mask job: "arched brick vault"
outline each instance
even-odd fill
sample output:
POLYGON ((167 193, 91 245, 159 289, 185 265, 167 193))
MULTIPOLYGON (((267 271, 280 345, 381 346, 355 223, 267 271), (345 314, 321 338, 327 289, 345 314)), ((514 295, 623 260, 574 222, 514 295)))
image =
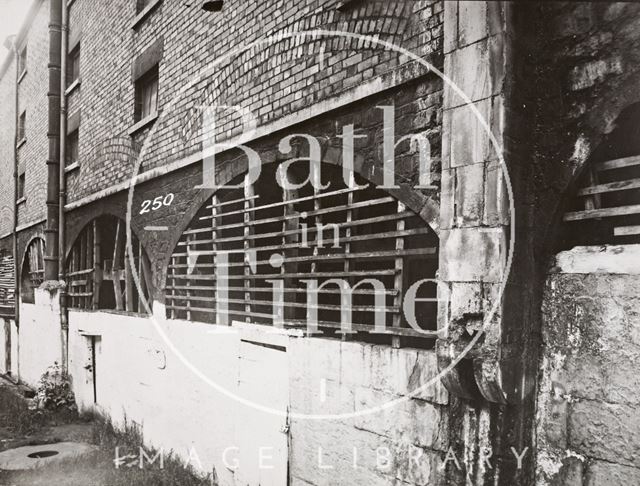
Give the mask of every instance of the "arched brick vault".
MULTIPOLYGON (((293 33, 314 30, 340 31, 369 36, 397 45, 403 45, 413 11, 412 2, 396 1, 387 2, 366 2, 349 13, 341 13, 333 5, 322 11, 312 13, 272 32, 265 32, 263 37, 272 37, 279 39, 268 45, 261 45, 242 52, 238 57, 229 59, 227 63, 217 68, 214 74, 206 80, 206 87, 199 100, 199 105, 224 104, 233 94, 237 86, 252 85, 256 74, 254 69, 266 64, 272 70, 277 63, 285 63, 298 59, 301 63, 308 57, 326 54, 327 58, 346 51, 359 52, 365 50, 383 52, 383 48, 375 45, 370 41, 344 37, 278 37, 293 33)), ((182 138, 186 143, 199 133, 201 122, 199 110, 195 108, 185 113, 182 124, 182 138)))
MULTIPOLYGON (((126 205, 124 211, 121 203, 112 200, 106 203, 102 203, 95 207, 93 211, 78 212, 71 221, 71 224, 67 224, 67 231, 65 245, 65 261, 66 261, 78 237, 81 233, 93 220, 106 215, 116 217, 126 224, 126 205)), ((137 236, 144 230, 131 220, 131 234, 141 241, 137 236)), ((143 244, 143 249, 146 250, 143 244)))
MULTIPOLYGON (((433 198, 425 195, 405 184, 396 189, 389 189, 385 191, 403 203, 417 214, 438 234, 439 203, 433 198)), ((154 280, 157 289, 163 290, 166 282, 166 271, 170 261, 171 253, 176 246, 182 234, 187 228, 198 211, 211 197, 216 191, 212 189, 200 189, 188 211, 184 213, 179 225, 171 233, 171 239, 168 244, 170 251, 163 254, 159 265, 153 265, 156 272, 159 268, 162 273, 154 275, 154 280)), ((247 172, 247 160, 241 161, 234 159, 223 165, 219 171, 217 182, 220 186, 226 184, 235 178, 247 172)), ((372 184, 378 185, 382 184, 381 172, 372 173, 364 169, 362 163, 358 164, 356 154, 355 172, 372 184)), ((341 166, 342 162, 340 152, 325 149, 324 153, 323 164, 341 166)), ((302 156, 294 150, 280 161, 302 156)), ((272 160, 263 161, 263 165, 277 162, 272 160)))

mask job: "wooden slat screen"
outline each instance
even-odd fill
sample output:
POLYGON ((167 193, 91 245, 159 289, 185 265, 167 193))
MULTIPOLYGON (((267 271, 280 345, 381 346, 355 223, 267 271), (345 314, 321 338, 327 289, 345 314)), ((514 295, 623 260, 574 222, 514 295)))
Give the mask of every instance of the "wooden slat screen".
POLYGON ((640 243, 640 156, 632 156, 591 164, 579 181, 576 197, 572 202, 571 206, 564 216, 564 220, 572 229, 572 244, 640 243))
MULTIPOLYGON (((438 237, 420 217, 382 190, 373 187, 361 188, 366 182, 358 177, 344 183, 340 172, 331 167, 332 171, 323 170, 331 185, 325 190, 314 189, 308 184, 297 190, 283 190, 275 181, 275 174, 264 171, 257 183, 233 190, 221 189, 199 211, 174 249, 167 274, 166 293, 167 317, 215 323, 226 325, 235 320, 265 324, 283 323, 289 326, 305 326, 309 308, 305 280, 317 280, 318 286, 330 279, 342 278, 352 287, 365 279, 376 278, 385 285, 387 335, 422 337, 426 336, 408 326, 401 311, 404 293, 411 284, 421 279, 436 278, 438 237), (284 315, 274 315, 273 286, 278 285, 268 280, 281 282, 284 294, 282 305, 284 315), (228 259, 228 265, 222 266, 222 258, 228 259), (316 243, 322 232, 322 245, 316 243), (228 306, 228 314, 219 312, 228 306)), ((335 284, 318 290, 317 315, 319 327, 326 330, 339 328, 341 320, 341 292, 335 284)), ((353 291, 352 318, 354 331, 372 331, 376 309, 372 286, 363 284, 353 291)), ((417 321, 424 330, 436 330, 436 302, 416 303, 417 321)), ((421 286, 419 297, 436 297, 436 284, 429 282, 421 286)), ((393 338, 393 344, 400 345, 399 339, 393 338)))
POLYGON ((111 216, 104 216, 94 220, 82 230, 71 250, 67 260, 67 291, 69 307, 89 310, 108 309, 141 313, 145 313, 146 309, 142 303, 142 297, 148 298, 150 282, 149 263, 141 245, 136 237, 132 234, 132 246, 136 268, 144 295, 140 296, 134 281, 126 246, 126 230, 124 221, 111 216))
POLYGON ((14 261, 13 256, 9 253, 5 252, 5 253, 0 254, 0 317, 14 317, 15 301, 14 261))

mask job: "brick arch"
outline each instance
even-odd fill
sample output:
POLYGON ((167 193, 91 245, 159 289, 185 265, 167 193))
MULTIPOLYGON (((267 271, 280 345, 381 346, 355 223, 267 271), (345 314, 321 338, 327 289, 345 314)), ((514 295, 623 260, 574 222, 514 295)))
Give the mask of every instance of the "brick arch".
MULTIPOLYGON (((168 318, 215 322, 216 306, 230 297, 218 297, 218 303, 212 307, 211 293, 219 283, 219 262, 211 253, 230 250, 228 273, 231 277, 227 284, 232 292, 228 314, 232 320, 241 314, 258 323, 265 320, 272 322, 273 316, 264 309, 270 306, 270 294, 263 298, 254 294, 266 291, 264 278, 274 278, 269 269, 269 255, 280 254, 285 262, 283 277, 290 279, 286 286, 303 289, 307 278, 330 279, 345 277, 354 282, 360 279, 380 278, 377 283, 394 292, 392 312, 379 314, 390 324, 392 320, 397 333, 413 339, 428 337, 412 329, 399 310, 403 293, 412 284, 436 278, 438 265, 438 238, 416 206, 408 189, 394 191, 394 197, 364 174, 356 178, 356 184, 370 183, 367 189, 349 188, 349 183, 344 182, 340 164, 326 162, 323 180, 333 181, 332 187, 316 192, 308 185, 291 192, 279 190, 272 180, 278 165, 277 161, 263 164, 263 175, 250 187, 238 188, 223 192, 219 199, 208 197, 191 212, 169 255, 171 266, 161 285, 168 318), (300 245, 307 233, 301 222, 309 223, 312 234, 318 235, 318 224, 335 225, 332 234, 322 240, 335 239, 333 244, 317 245, 309 239, 310 245, 300 245), (248 277, 242 255, 252 250, 258 263, 248 277), (242 214, 248 192, 261 198, 255 203, 256 211, 242 214), (250 287, 253 295, 246 305, 238 300, 237 292, 250 287), (211 202, 222 217, 217 224, 211 224, 211 202), (254 228, 250 235, 247 241, 246 227, 254 228), (292 213, 286 209, 290 204, 297 205, 292 213)), ((374 310, 382 303, 362 305, 364 297, 359 295, 353 323, 359 332, 372 331, 374 310)), ((420 309, 418 321, 423 329, 435 332, 437 310, 433 302, 420 309)), ((290 311, 283 316, 285 320, 298 322, 302 313, 300 301, 288 291, 285 304, 290 311)), ((323 294, 329 301, 321 305, 323 326, 335 327, 335 305, 331 303, 335 296, 323 294)), ((226 182, 241 184, 245 170, 234 163, 223 174, 226 182)), ((301 167, 289 173, 296 174, 299 183, 306 179, 306 170, 301 167)), ((392 302, 387 294, 385 301, 388 306, 392 302)))
MULTIPOLYGON (((418 215, 431 229, 435 234, 439 236, 439 202, 432 196, 428 196, 417 190, 407 185, 399 185, 399 189, 385 189, 391 196, 404 203, 407 207, 418 215)), ((213 189, 201 189, 193 200, 190 207, 184 214, 180 226, 176 227, 172 232, 167 246, 172 250, 164 254, 157 266, 154 275, 158 295, 164 289, 167 273, 167 268, 171 258, 171 254, 185 231, 201 208, 217 191, 213 189)), ((233 160, 225 165, 217 181, 220 185, 224 185, 248 171, 246 161, 240 162, 233 160)), ((354 172, 373 185, 377 186, 382 185, 381 172, 363 170, 363 164, 359 163, 356 156, 354 172)), ((341 155, 323 158, 323 163, 327 165, 342 166, 341 155)), ((270 161, 263 162, 263 166, 275 163, 270 161)))
POLYGON ((105 184, 112 182, 114 174, 119 173, 125 169, 121 176, 128 177, 132 174, 136 159, 141 146, 133 140, 129 135, 124 135, 104 139, 95 144, 89 151, 87 157, 83 157, 80 169, 67 175, 68 193, 81 197, 103 189, 105 184), (91 176, 86 175, 90 172, 91 176))
MULTIPOLYGON (((277 58, 286 63, 295 59, 304 59, 326 52, 328 58, 334 53, 347 51, 380 50, 373 42, 344 37, 283 37, 293 32, 320 30, 344 31, 356 34, 373 36, 377 39, 400 45, 410 23, 411 11, 412 7, 411 2, 397 1, 388 2, 366 2, 349 12, 342 13, 331 7, 319 12, 311 12, 299 19, 272 32, 265 33, 265 37, 274 37, 278 39, 265 48, 261 45, 242 52, 239 57, 230 59, 203 83, 197 105, 223 104, 227 94, 233 92, 232 87, 247 85, 255 75, 254 68, 277 58)), ((183 116, 181 121, 183 142, 187 144, 199 131, 201 119, 198 108, 190 108, 183 116)))

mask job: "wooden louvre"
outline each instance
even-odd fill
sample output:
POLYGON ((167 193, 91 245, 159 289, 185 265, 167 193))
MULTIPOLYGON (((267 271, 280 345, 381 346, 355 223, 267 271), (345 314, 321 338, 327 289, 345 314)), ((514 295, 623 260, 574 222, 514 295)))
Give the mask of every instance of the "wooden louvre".
POLYGON ((586 173, 582 176, 572 209, 564 214, 564 220, 573 224, 581 224, 585 226, 585 238, 594 240, 580 243, 626 243, 640 241, 640 156, 631 156, 601 162, 593 164, 586 169, 586 173))
POLYGON ((40 238, 36 238, 29 244, 26 256, 27 260, 25 263, 28 265, 28 272, 30 283, 32 288, 36 288, 40 286, 44 280, 44 241, 40 238))
MULTIPOLYGON (((331 279, 341 279, 352 288, 351 325, 353 332, 372 331, 376 313, 385 312, 386 330, 377 334, 387 334, 395 345, 400 345, 399 336, 434 337, 436 332, 421 332, 410 327, 402 315, 403 296, 410 285, 422 279, 434 278, 437 268, 438 237, 421 218, 387 193, 353 177, 345 184, 341 173, 331 166, 328 189, 317 190, 308 184, 297 190, 283 190, 275 181, 275 173, 264 170, 259 180, 253 186, 245 181, 242 188, 218 191, 199 211, 182 236, 172 254, 167 276, 166 293, 167 317, 216 323, 226 325, 235 320, 257 323, 305 327, 311 308, 316 312, 318 326, 325 330, 340 329, 343 310, 339 285, 321 285, 331 279), (376 279, 384 285, 384 310, 377 306, 373 287, 362 282, 366 279, 376 279), (317 303, 308 302, 308 281, 315 281, 319 288, 317 303), (274 305, 274 287, 282 288, 283 298, 274 305)), ((416 305, 417 320, 421 328, 427 331, 436 329, 436 302, 423 302, 416 305)), ((436 294, 435 282, 423 284, 419 293, 421 298, 434 298, 436 294)))
POLYGON ((0 256, 0 317, 14 317, 15 301, 14 260, 12 255, 8 253, 2 253, 0 256))
POLYGON ((115 217, 103 217, 93 221, 84 228, 71 249, 67 262, 68 304, 70 308, 91 309, 109 309, 142 313, 146 313, 142 298, 149 299, 151 285, 149 261, 139 241, 132 235, 133 260, 140 279, 140 285, 144 293, 141 297, 133 277, 130 258, 127 253, 125 222, 115 217))

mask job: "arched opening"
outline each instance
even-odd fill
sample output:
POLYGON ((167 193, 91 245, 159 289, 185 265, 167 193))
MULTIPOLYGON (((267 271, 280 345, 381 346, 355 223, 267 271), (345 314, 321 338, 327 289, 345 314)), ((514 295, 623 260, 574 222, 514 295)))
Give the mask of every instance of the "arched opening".
POLYGON ((6 317, 10 318, 14 317, 15 296, 14 265, 14 258, 10 251, 0 250, 0 317, 6 317))
POLYGON ((580 245, 627 244, 640 242, 640 103, 636 103, 624 110, 616 121, 615 129, 608 135, 594 152, 587 166, 577 181, 575 195, 570 199, 564 218, 565 223, 561 236, 560 250, 580 245))
POLYGON ((21 270, 21 288, 20 286, 21 301, 25 303, 35 303, 35 288, 39 287, 42 283, 44 279, 44 251, 45 243, 42 238, 36 236, 28 245, 24 257, 21 270))
POLYGON ((149 299, 151 286, 151 280, 149 260, 137 238, 132 234, 132 244, 133 258, 144 295, 140 294, 134 281, 126 241, 126 229, 124 221, 114 216, 104 215, 93 220, 80 232, 67 257, 67 283, 68 305, 71 308, 94 310, 102 309, 146 313, 142 298, 149 299))
MULTIPOLYGON (((243 184, 245 176, 239 176, 227 185, 241 185, 235 189, 220 189, 202 206, 181 237, 171 256, 166 283, 167 317, 227 325, 235 321, 308 328, 309 322, 316 323, 319 330, 326 334, 345 334, 344 322, 351 321, 352 338, 376 342, 402 341, 407 344, 432 345, 432 339, 426 339, 421 330, 435 330, 437 309, 435 280, 438 263, 438 237, 424 220, 400 201, 356 175, 345 183, 341 168, 322 164, 322 184, 331 183, 327 189, 316 189, 309 183, 296 190, 284 190, 276 181, 276 164, 263 165, 260 177, 253 185, 243 184), (408 297, 413 313, 409 316, 403 312, 402 305, 412 286, 416 294, 408 297)), ((293 164, 289 171, 289 180, 298 184, 306 180, 308 168, 293 164)))

